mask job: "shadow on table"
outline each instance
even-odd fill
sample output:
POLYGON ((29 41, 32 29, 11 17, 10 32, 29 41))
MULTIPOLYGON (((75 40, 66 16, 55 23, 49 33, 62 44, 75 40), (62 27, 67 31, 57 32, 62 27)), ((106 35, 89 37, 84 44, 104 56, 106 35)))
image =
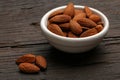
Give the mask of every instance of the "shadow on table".
POLYGON ((100 55, 106 54, 105 53, 104 48, 101 46, 97 46, 97 47, 87 52, 78 54, 72 54, 63 52, 58 50, 54 48, 52 48, 51 53, 49 55, 49 59, 53 61, 52 62, 56 64, 57 66, 57 64, 60 65, 75 66, 84 66, 96 64, 100 64, 105 63, 102 59, 104 57, 100 55))

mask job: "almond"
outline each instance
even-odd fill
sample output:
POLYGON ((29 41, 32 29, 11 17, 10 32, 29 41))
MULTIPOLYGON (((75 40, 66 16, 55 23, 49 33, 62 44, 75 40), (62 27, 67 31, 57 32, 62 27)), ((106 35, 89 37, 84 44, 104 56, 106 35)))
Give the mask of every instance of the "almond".
POLYGON ((97 23, 97 22, 101 21, 101 17, 95 14, 91 14, 93 15, 90 15, 89 19, 90 19, 95 22, 97 23))
POLYGON ((87 30, 80 35, 80 37, 86 37, 91 36, 97 34, 97 30, 94 28, 87 30))
POLYGON ((67 32, 63 32, 65 37, 69 36, 68 35, 68 33, 67 32))
POLYGON ((76 21, 72 20, 70 22, 70 27, 71 31, 75 34, 80 34, 82 32, 82 28, 76 21))
POLYGON ((84 11, 80 9, 75 9, 75 16, 79 14, 80 13, 84 13, 84 11))
POLYGON ((16 62, 18 64, 25 62, 31 63, 35 62, 35 55, 31 54, 26 54, 22 56, 17 59, 16 62))
POLYGON ((85 26, 89 28, 92 28, 96 26, 97 24, 93 21, 87 18, 80 18, 78 21, 79 24, 83 26, 85 26))
POLYGON ((101 21, 96 23, 99 25, 102 25, 102 27, 104 23, 101 21))
POLYGON ((64 11, 64 14, 71 16, 71 19, 73 17, 75 13, 74 4, 71 2, 69 3, 68 4, 64 11))
POLYGON ((66 31, 70 30, 70 24, 68 23, 61 23, 63 24, 59 24, 59 26, 62 30, 66 31))
POLYGON ((49 19, 47 22, 47 25, 50 25, 49 19))
POLYGON ((18 66, 20 70, 21 71, 25 73, 36 73, 40 71, 40 68, 33 64, 29 63, 22 63, 18 66))
POLYGON ((42 56, 36 56, 36 66, 37 64, 40 68, 45 69, 47 68, 47 63, 46 59, 42 56))
POLYGON ((87 16, 87 17, 91 17, 89 16, 93 14, 92 13, 91 9, 87 6, 86 5, 84 9, 87 16))
POLYGON ((64 10, 58 10, 56 11, 51 14, 50 14, 49 18, 50 18, 57 15, 63 14, 64 10))
POLYGON ((68 32, 68 37, 73 38, 78 38, 78 36, 77 36, 71 32, 68 32))
POLYGON ((64 34, 60 27, 56 24, 50 24, 49 26, 48 24, 48 29, 52 32, 58 35, 64 36, 64 34))
POLYGON ((102 25, 98 25, 95 27, 98 32, 102 31, 103 27, 102 25))
POLYGON ((57 15, 48 20, 51 22, 58 23, 62 23, 69 22, 71 19, 71 17, 67 15, 57 15))
POLYGON ((86 14, 82 12, 83 13, 79 13, 79 14, 74 16, 73 20, 77 21, 81 18, 86 18, 86 14))

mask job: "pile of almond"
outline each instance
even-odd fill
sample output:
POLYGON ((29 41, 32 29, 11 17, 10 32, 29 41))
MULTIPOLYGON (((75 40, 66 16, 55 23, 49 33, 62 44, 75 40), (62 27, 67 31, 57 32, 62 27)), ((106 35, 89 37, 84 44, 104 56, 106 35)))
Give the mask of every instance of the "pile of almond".
POLYGON ((59 10, 56 11, 51 14, 50 15, 48 19, 48 29, 52 32, 58 35, 60 35, 66 37, 77 38, 82 37, 86 37, 97 34, 98 33, 103 29, 103 23, 100 16, 96 14, 93 12, 92 11, 89 7, 85 6, 84 9, 78 9, 74 8, 74 4, 71 2, 70 2, 65 9, 59 10))
POLYGON ((47 64, 46 59, 42 56, 36 56, 32 54, 26 54, 20 57, 16 60, 16 64, 18 65, 20 71, 24 72, 25 73, 37 73, 41 70, 39 69, 44 69, 44 71, 47 67, 47 64))

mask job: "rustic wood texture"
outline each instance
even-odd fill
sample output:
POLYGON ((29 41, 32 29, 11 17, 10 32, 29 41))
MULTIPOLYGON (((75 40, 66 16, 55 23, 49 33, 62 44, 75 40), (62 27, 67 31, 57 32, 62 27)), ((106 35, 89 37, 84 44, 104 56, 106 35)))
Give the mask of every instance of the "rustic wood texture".
POLYGON ((101 44, 94 49, 88 52, 81 54, 68 54, 55 49, 50 45, 41 32, 39 25, 39 22, 42 17, 45 13, 51 9, 60 6, 65 5, 70 1, 68 0, 16 0, 0 0, 0 80, 120 80, 120 8, 120 0, 70 0, 75 3, 73 4, 81 5, 85 5, 93 7, 103 12, 108 18, 110 22, 110 28, 108 33, 104 39, 103 40, 101 44), (41 55, 45 56, 48 62, 48 67, 46 71, 45 72, 41 72, 38 74, 26 74, 20 73, 16 64, 15 65, 15 60, 20 56, 27 53, 32 53, 36 55, 41 55))

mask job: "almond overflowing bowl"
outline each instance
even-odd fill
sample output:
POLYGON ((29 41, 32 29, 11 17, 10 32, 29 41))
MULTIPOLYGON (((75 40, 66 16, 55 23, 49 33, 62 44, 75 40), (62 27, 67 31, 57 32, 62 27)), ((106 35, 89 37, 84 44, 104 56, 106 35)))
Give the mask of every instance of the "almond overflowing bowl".
POLYGON ((63 6, 55 8, 49 11, 45 14, 41 20, 40 25, 41 23, 41 29, 43 33, 46 37, 50 43, 52 45, 58 49, 66 52, 73 53, 80 53, 85 52, 92 49, 93 48, 99 44, 102 40, 108 31, 109 27, 109 22, 106 16, 101 12, 93 8, 85 6, 75 5, 72 3, 68 3, 68 5, 67 6, 63 6))

